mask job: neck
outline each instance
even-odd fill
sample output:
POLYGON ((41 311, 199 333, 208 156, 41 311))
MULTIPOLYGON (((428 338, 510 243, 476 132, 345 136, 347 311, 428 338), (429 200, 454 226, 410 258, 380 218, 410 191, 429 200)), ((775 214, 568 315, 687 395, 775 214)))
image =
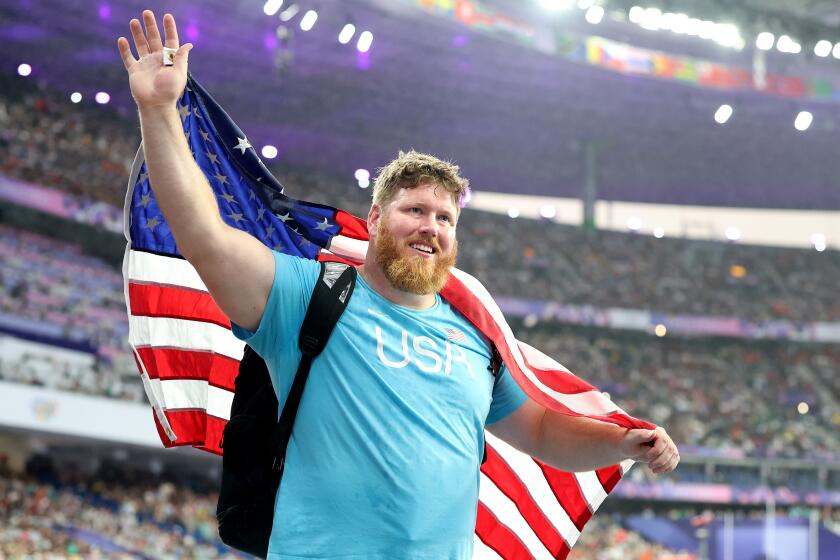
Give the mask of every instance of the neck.
POLYGON ((422 310, 431 308, 436 303, 436 298, 434 293, 428 294, 418 294, 402 291, 395 287, 385 275, 383 270, 377 264, 373 255, 368 254, 365 264, 358 267, 358 271, 370 287, 380 295, 389 301, 395 304, 413 309, 422 310))

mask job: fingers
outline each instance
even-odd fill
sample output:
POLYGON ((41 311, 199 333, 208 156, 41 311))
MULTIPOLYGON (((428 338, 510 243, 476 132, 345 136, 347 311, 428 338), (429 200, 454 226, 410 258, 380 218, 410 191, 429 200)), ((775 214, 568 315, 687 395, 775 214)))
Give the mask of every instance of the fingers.
POLYGON ((146 30, 149 52, 153 53, 157 53, 162 51, 163 44, 162 43, 161 38, 153 12, 149 10, 145 10, 143 13, 143 22, 146 30))
POLYGON ((132 19, 130 22, 130 31, 131 31, 138 57, 142 58, 144 56, 149 54, 149 46, 148 44, 140 22, 136 19, 132 19))
POLYGON ((648 463, 649 468, 656 474, 660 474, 669 472, 675 469, 679 462, 680 457, 676 446, 666 432, 660 428, 657 428, 657 440, 653 447, 646 453, 646 457, 643 461, 648 463))
POLYGON ((166 13, 163 19, 165 42, 167 48, 177 49, 180 47, 176 24, 173 15, 166 13))
POLYGON ((179 49, 175 56, 175 67, 180 71, 186 73, 188 64, 188 56, 190 51, 193 47, 192 43, 186 43, 179 49))
POLYGON ((124 37, 120 37, 117 44, 120 54, 126 70, 130 70, 137 61, 132 55, 128 40, 124 37))

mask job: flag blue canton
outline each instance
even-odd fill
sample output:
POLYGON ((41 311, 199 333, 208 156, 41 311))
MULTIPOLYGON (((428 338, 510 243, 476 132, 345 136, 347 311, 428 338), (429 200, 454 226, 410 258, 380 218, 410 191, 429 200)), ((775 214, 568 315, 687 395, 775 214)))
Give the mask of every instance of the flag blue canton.
MULTIPOLYGON (((328 247, 330 239, 340 231, 340 226, 335 222, 336 210, 330 207, 296 200, 285 196, 282 186, 264 165, 245 135, 208 93, 189 75, 186 89, 178 102, 178 111, 191 152, 208 181, 216 197, 222 219, 229 225, 253 235, 271 249, 300 257, 316 258, 321 248, 328 247)), ((180 256, 175 240, 155 200, 144 161, 138 170, 131 196, 129 232, 133 249, 163 254, 180 256)))

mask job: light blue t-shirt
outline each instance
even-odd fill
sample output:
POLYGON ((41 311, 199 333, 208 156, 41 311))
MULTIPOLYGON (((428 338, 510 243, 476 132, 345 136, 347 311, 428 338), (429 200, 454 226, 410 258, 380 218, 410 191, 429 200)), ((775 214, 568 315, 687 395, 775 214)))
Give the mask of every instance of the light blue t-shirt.
MULTIPOLYGON (((515 411, 527 398, 504 368, 494 390, 488 344, 477 330, 438 296, 435 305, 427 310, 415 310, 395 305, 376 293, 358 276, 354 292, 323 353, 313 363, 288 447, 285 470, 276 499, 274 523, 269 548, 268 559, 337 558, 344 560, 416 560, 471 559, 485 424, 498 421, 515 411)), ((285 401, 301 356, 297 336, 320 269, 316 262, 275 253, 275 280, 259 327, 255 334, 234 325, 234 333, 253 347, 265 359, 281 406, 285 401)))

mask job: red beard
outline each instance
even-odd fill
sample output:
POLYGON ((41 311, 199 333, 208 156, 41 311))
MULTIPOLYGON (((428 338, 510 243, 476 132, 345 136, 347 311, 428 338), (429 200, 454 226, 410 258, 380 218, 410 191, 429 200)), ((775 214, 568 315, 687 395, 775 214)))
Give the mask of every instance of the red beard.
POLYGON ((426 294, 437 293, 442 289, 449 277, 449 269, 455 265, 457 256, 457 240, 453 245, 452 250, 445 254, 441 252, 436 240, 424 240, 420 239, 406 243, 417 242, 429 245, 436 249, 433 259, 428 259, 418 256, 407 256, 401 255, 401 251, 397 241, 387 224, 387 220, 382 219, 380 223, 376 238, 374 242, 374 258, 381 268, 385 276, 394 287, 402 291, 417 294, 426 294))

